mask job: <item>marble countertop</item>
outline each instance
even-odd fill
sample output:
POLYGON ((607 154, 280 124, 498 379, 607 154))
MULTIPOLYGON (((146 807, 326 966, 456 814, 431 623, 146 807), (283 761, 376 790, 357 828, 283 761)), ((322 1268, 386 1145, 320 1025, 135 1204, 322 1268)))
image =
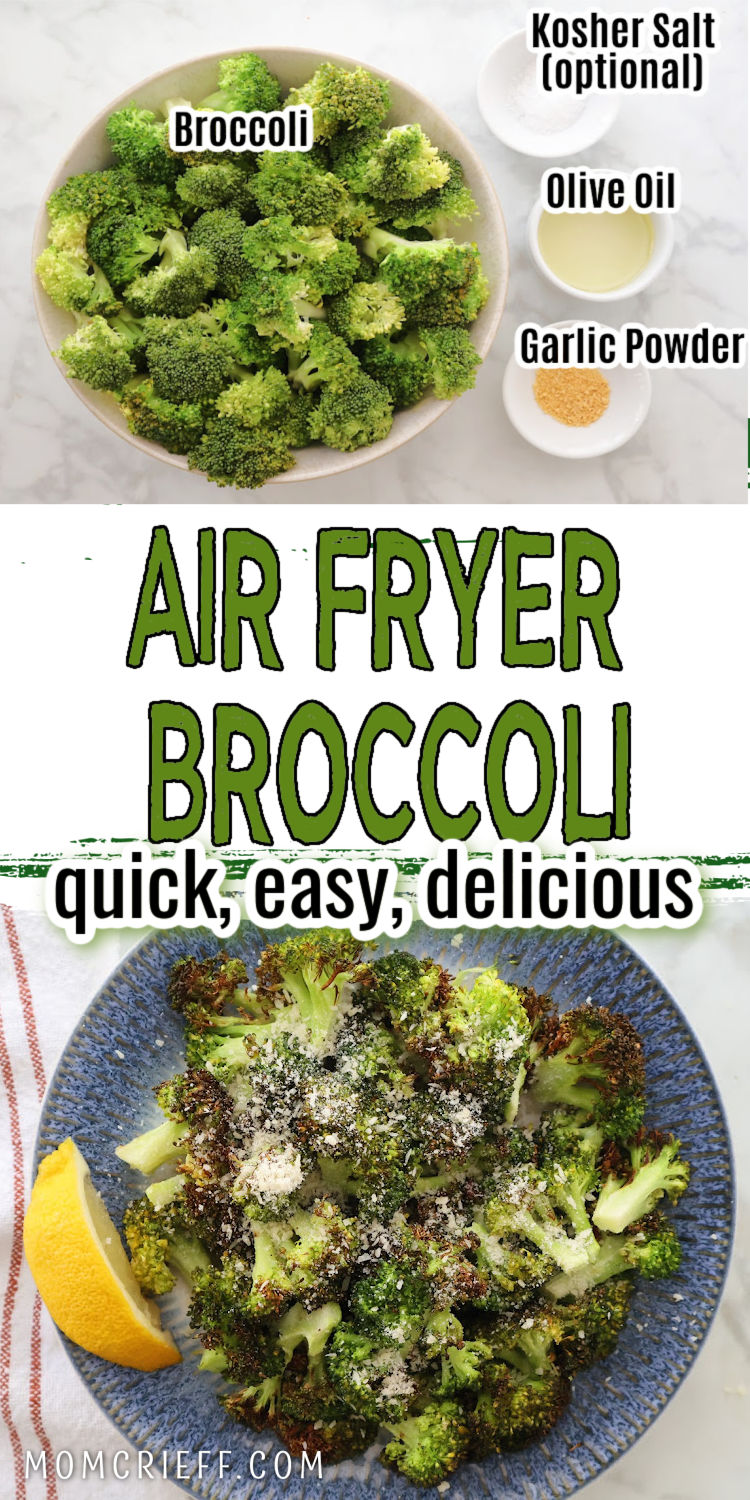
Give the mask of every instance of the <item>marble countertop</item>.
MULTIPOLYGON (((465 0, 459 10, 447 0, 380 0, 369 6, 336 0, 290 0, 273 8, 227 0, 170 0, 162 6, 126 0, 5 0, 4 97, 6 200, 11 205, 2 244, 2 295, 7 329, 0 358, 6 409, 2 498, 15 503, 204 503, 212 494, 202 477, 177 471, 119 441, 73 398, 47 354, 35 318, 29 284, 29 246, 33 222, 48 180, 69 143, 108 100, 153 71, 198 54, 274 43, 305 44, 359 56, 404 78, 440 103, 477 147, 500 193, 511 244, 511 289, 499 337, 473 391, 408 447, 345 476, 237 495, 237 502, 478 502, 705 503, 744 501, 746 381, 744 372, 655 371, 652 410, 642 431, 627 447, 607 458, 583 462, 558 461, 534 451, 512 430, 501 405, 501 379, 519 321, 547 322, 590 311, 542 281, 525 248, 525 223, 544 165, 506 150, 484 126, 476 104, 475 83, 482 61, 495 44, 524 21, 525 0, 465 0)), ((744 6, 720 4, 722 48, 712 64, 712 85, 705 96, 628 97, 608 139, 584 155, 587 164, 629 168, 665 165, 682 171, 683 201, 673 262, 651 290, 613 309, 617 317, 670 326, 743 326, 746 321, 746 219, 745 206, 746 68, 744 6)))

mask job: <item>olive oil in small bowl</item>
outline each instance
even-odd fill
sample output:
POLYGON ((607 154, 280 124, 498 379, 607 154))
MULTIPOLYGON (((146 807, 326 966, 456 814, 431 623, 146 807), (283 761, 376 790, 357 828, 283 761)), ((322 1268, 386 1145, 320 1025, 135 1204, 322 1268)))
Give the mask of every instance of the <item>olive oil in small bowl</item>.
POLYGON ((539 200, 535 206, 529 220, 530 249, 536 265, 548 280, 574 297, 591 301, 611 302, 635 295, 649 285, 669 262, 674 242, 673 215, 640 213, 630 207, 621 213, 604 212, 550 213, 539 200))

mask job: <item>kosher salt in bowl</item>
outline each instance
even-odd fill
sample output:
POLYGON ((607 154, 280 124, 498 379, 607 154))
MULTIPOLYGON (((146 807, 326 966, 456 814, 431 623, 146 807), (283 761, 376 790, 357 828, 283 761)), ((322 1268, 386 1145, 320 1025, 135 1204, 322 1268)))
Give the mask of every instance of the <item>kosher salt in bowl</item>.
MULTIPOLYGON (((637 1281, 629 1321, 611 1358, 576 1376, 570 1405, 547 1439, 520 1452, 462 1464, 450 1480, 451 1500, 553 1500, 574 1495, 627 1451, 654 1421, 686 1376, 711 1325, 722 1291, 732 1238, 734 1193, 730 1143, 718 1091, 698 1043, 674 1001, 641 959, 612 932, 516 930, 466 934, 459 950, 455 933, 442 934, 416 923, 402 944, 414 953, 432 957, 450 967, 496 964, 503 979, 552 993, 561 1011, 588 1000, 629 1015, 644 1038, 649 1123, 678 1134, 692 1169, 689 1189, 672 1212, 684 1253, 679 1274, 664 1281, 637 1281)), ((379 1463, 375 1446, 367 1453, 316 1474, 301 1474, 299 1460, 288 1463, 276 1434, 252 1431, 232 1421, 217 1401, 221 1378, 197 1371, 199 1349, 187 1325, 184 1299, 173 1293, 160 1301, 164 1319, 182 1351, 184 1363, 150 1375, 113 1365, 63 1340, 70 1358, 95 1399, 134 1450, 153 1454, 154 1464, 197 1500, 245 1500, 261 1483, 264 1500, 308 1500, 322 1492, 332 1500, 413 1499, 418 1491, 379 1463), (232 1454, 223 1476, 219 1470, 220 1449, 232 1454), (202 1477, 197 1466, 200 1449, 204 1452, 202 1477), (249 1467, 254 1453, 256 1483, 249 1467)), ((165 1000, 168 971, 179 957, 216 951, 217 941, 208 934, 175 932, 146 937, 115 970, 75 1028, 50 1085, 42 1113, 34 1166, 70 1134, 88 1160, 94 1182, 117 1224, 129 1200, 142 1192, 144 1179, 118 1162, 114 1148, 160 1119, 150 1088, 184 1066, 183 1026, 165 1000)), ((256 927, 245 923, 225 948, 254 968, 266 938, 256 927)))
MULTIPOLYGON (((509 274, 508 242, 501 208, 492 182, 472 146, 443 111, 405 83, 373 67, 369 70, 390 83, 392 100, 388 124, 420 123, 434 144, 459 159, 479 210, 476 218, 456 222, 452 232, 459 241, 476 241, 491 288, 489 300, 472 327, 472 337, 482 359, 486 358, 498 329, 506 300, 509 274)), ((33 235, 33 263, 46 244, 49 224, 45 205, 52 191, 72 175, 109 166, 113 160, 105 130, 108 115, 129 102, 159 112, 166 99, 180 98, 201 101, 216 89, 218 62, 232 52, 227 48, 153 75, 115 98, 80 135, 58 167, 46 191, 33 235)), ((442 415, 453 402, 426 395, 416 406, 397 413, 387 439, 346 454, 319 444, 297 451, 295 467, 271 480, 272 485, 325 477, 356 468, 402 446, 442 415)), ((75 394, 100 421, 139 450, 185 471, 188 460, 132 433, 113 397, 67 377, 58 361, 61 372, 75 394)), ((351 68, 370 65, 332 53, 284 47, 258 49, 258 53, 280 80, 284 91, 305 81, 326 60, 351 68)), ((42 332, 50 352, 77 326, 71 314, 53 304, 33 275, 34 299, 42 332)), ((235 51, 255 50, 249 45, 235 51)))

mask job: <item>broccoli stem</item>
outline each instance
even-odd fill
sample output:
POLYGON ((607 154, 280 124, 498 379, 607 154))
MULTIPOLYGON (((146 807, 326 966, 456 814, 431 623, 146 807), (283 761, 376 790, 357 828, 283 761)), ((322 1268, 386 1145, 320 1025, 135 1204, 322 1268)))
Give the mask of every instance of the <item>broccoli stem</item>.
POLYGON ((650 1211, 657 1199, 661 1197, 668 1188, 671 1153, 663 1152, 654 1160, 639 1168, 630 1182, 623 1185, 611 1186, 605 1182, 592 1217, 597 1228, 612 1234, 619 1234, 650 1211))
POLYGON ((188 1129, 186 1123, 167 1120, 152 1129, 134 1138, 130 1142, 116 1148, 116 1155, 129 1166, 147 1176, 151 1175, 167 1162, 178 1159, 184 1152, 183 1141, 188 1129))

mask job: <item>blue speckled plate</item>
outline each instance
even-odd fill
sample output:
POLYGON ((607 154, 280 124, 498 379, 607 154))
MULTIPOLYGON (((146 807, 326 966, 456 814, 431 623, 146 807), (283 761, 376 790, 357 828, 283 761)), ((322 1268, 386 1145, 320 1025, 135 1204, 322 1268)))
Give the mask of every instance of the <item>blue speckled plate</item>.
MULTIPOLYGON (((638 1283, 628 1325, 611 1360, 576 1378, 572 1402, 561 1422, 544 1442, 519 1454, 464 1465, 451 1480, 452 1500, 554 1500, 573 1494, 625 1452, 661 1411, 687 1373, 710 1326, 722 1290, 733 1228, 733 1177, 727 1129, 715 1083, 697 1042, 672 999, 640 959, 614 935, 600 932, 468 934, 460 946, 463 964, 497 963, 505 978, 552 992, 561 1009, 588 999, 625 1011, 639 1027, 645 1043, 651 1121, 679 1133, 693 1168, 691 1186, 675 1215, 685 1255, 679 1276, 664 1283, 638 1283)), ((168 967, 188 951, 216 949, 212 937, 173 933, 146 938, 121 964, 88 1009, 66 1048, 45 1101, 37 1146, 37 1160, 71 1134, 89 1162, 95 1182, 118 1224, 128 1201, 144 1184, 114 1157, 114 1147, 159 1118, 149 1088, 182 1067, 181 1024, 164 1000, 168 967)), ((217 1377, 197 1373, 195 1349, 178 1296, 163 1299, 164 1318, 185 1354, 183 1364, 150 1376, 111 1365, 65 1341, 70 1357, 99 1404, 135 1449, 170 1455, 169 1475, 200 1500, 243 1500, 260 1485, 266 1498, 282 1494, 292 1500, 321 1490, 316 1474, 301 1476, 296 1460, 287 1479, 273 1477, 274 1456, 281 1446, 270 1432, 257 1434, 230 1421, 216 1400, 217 1377), (267 1454, 265 1479, 251 1477, 252 1451, 267 1454), (231 1450, 226 1472, 219 1476, 218 1452, 231 1450), (189 1450, 178 1478, 177 1450, 189 1450), (207 1449, 199 1476, 196 1455, 207 1449)), ((324 1489, 341 1500, 364 1500, 374 1490, 388 1497, 415 1494, 409 1484, 384 1470, 373 1452, 325 1472, 324 1489)), ((458 968, 456 943, 417 925, 408 936, 407 947, 458 968)), ((264 939, 248 925, 227 947, 254 965, 264 939)))

